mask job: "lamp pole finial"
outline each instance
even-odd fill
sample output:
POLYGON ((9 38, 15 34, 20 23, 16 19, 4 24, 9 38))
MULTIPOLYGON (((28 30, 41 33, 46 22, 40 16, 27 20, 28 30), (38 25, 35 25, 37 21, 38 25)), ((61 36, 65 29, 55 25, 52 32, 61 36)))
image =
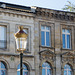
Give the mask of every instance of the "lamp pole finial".
POLYGON ((23 26, 19 26, 19 30, 23 30, 23 26))

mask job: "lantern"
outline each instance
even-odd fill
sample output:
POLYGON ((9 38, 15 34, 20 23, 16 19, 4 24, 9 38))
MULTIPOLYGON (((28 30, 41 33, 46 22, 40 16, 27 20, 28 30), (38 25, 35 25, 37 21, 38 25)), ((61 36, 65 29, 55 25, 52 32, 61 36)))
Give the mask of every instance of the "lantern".
POLYGON ((27 42, 27 36, 28 36, 23 30, 23 26, 20 26, 19 29, 20 30, 16 33, 15 33, 14 37, 15 36, 17 48, 17 51, 25 51, 26 50, 27 42))

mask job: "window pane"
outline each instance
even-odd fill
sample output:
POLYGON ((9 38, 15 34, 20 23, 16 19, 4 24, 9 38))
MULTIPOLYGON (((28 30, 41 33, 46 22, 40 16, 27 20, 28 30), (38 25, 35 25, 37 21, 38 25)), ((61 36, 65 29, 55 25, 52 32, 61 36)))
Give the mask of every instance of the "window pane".
POLYGON ((41 44, 44 45, 45 45, 45 32, 41 31, 41 44))
POLYGON ((46 32, 46 46, 50 46, 50 37, 49 32, 46 32))
POLYGON ((45 27, 45 26, 41 26, 41 30, 46 28, 45 27))
POLYGON ((46 26, 46 30, 50 30, 50 27, 46 26))
POLYGON ((6 27, 4 26, 0 26, 0 40, 6 40, 6 27))
POLYGON ((42 75, 46 75, 45 69, 42 69, 42 75))
POLYGON ((20 75, 20 71, 17 71, 17 75, 20 75))
POLYGON ((70 33, 70 30, 66 30, 67 33, 70 33))
POLYGON ((71 68, 67 63, 64 67, 64 69, 68 69, 71 70, 71 68))
POLYGON ((5 70, 1 70, 1 75, 6 75, 6 71, 5 70))
POLYGON ((63 46, 64 49, 65 47, 65 34, 62 34, 63 46))
POLYGON ((17 68, 18 69, 20 69, 20 63, 17 68))
POLYGON ((71 75, 71 71, 68 71, 68 75, 71 75))
POLYGON ((1 68, 4 68, 5 70, 5 66, 1 61, 1 68))
POLYGON ((46 67, 50 69, 50 65, 47 63, 45 63, 45 67, 46 67))
POLYGON ((64 70, 64 75, 67 75, 67 71, 64 70))
POLYGON ((23 63, 23 70, 27 70, 26 64, 25 66, 23 63))
POLYGON ((65 32, 65 29, 63 29, 62 32, 65 32))
POLYGON ((67 35, 67 48, 70 48, 70 35, 67 35))
POLYGON ((47 75, 51 75, 50 70, 49 68, 47 71, 47 75))
POLYGON ((28 72, 24 72, 23 75, 28 75, 28 72))
POLYGON ((0 48, 6 48, 6 27, 4 26, 0 26, 0 48))

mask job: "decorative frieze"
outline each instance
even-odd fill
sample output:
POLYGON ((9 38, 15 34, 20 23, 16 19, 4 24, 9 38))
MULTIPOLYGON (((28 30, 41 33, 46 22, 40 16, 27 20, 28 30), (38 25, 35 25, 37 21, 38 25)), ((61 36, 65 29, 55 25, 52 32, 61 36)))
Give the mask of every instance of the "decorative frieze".
POLYGON ((39 52, 40 56, 40 60, 47 60, 54 61, 55 60, 55 56, 54 53, 49 50, 44 50, 39 52))
POLYGON ((51 10, 50 11, 46 11, 39 8, 39 9, 36 9, 36 14, 37 16, 41 16, 42 17, 54 18, 54 19, 58 19, 58 20, 68 20, 68 21, 74 21, 74 16, 71 16, 71 15, 66 14, 66 12, 64 12, 64 14, 62 13, 61 15, 60 13, 56 13, 55 11, 51 12, 51 10), (40 9, 40 10, 39 10, 40 9))
POLYGON ((67 62, 65 61, 70 62, 74 63, 75 57, 74 59, 74 54, 70 52, 65 52, 67 53, 63 53, 62 56, 62 62, 67 62))

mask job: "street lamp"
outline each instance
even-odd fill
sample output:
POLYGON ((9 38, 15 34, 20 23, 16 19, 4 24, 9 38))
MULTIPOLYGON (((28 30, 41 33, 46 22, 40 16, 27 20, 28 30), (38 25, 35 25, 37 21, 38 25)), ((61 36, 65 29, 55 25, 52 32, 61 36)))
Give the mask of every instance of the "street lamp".
POLYGON ((21 26, 20 25, 19 30, 18 32, 14 34, 16 42, 17 50, 18 51, 20 52, 20 75, 24 75, 22 74, 23 72, 22 71, 23 67, 22 69, 22 64, 23 52, 24 51, 26 50, 27 42, 27 36, 28 36, 23 30, 23 26, 21 26))

